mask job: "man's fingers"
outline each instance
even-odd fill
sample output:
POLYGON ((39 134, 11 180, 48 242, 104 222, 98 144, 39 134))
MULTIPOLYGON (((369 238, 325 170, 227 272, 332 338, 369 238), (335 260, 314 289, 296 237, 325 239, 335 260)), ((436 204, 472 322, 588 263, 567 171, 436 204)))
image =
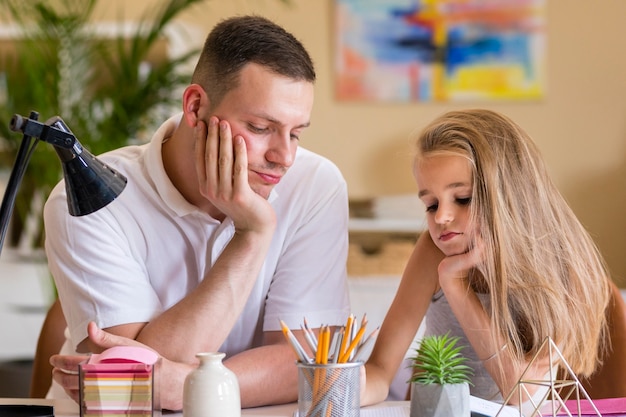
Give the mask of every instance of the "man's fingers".
POLYGON ((211 117, 209 121, 208 131, 205 140, 205 148, 202 165, 204 168, 206 177, 206 181, 204 185, 205 189, 207 187, 212 192, 216 189, 218 182, 218 165, 220 142, 220 130, 219 126, 220 120, 216 117, 211 117))
POLYGON ((87 360, 88 356, 83 356, 77 355, 73 356, 59 355, 52 355, 49 360, 50 363, 53 367, 58 369, 66 374, 78 374, 78 367, 81 362, 87 360))
POLYGON ((89 339, 87 344, 91 352, 99 353, 109 348, 117 346, 136 346, 145 347, 147 346, 135 340, 121 336, 115 335, 107 332, 99 328, 93 321, 88 324, 88 331, 89 339))
POLYGON ((240 190, 248 186, 248 169, 247 150, 245 142, 242 136, 238 136, 234 138, 235 158, 233 170, 233 181, 236 188, 240 190))
POLYGON ((64 372, 59 368, 53 368, 53 379, 66 390, 79 390, 79 378, 78 374, 68 373, 64 372))
POLYGON ((220 139, 219 142, 219 153, 218 168, 219 182, 222 192, 227 191, 228 193, 232 189, 233 177, 233 161, 234 157, 233 152, 232 134, 229 123, 222 120, 219 124, 220 139))
MULTIPOLYGON (((194 129, 195 148, 196 164, 196 172, 201 188, 206 184, 208 172, 207 171, 207 162, 206 160, 207 156, 206 152, 207 144, 207 138, 208 134, 206 124, 202 121, 198 121, 198 122, 194 129)), ((210 126, 213 125, 212 129, 215 131, 216 120, 210 120, 210 126)))
POLYGON ((65 391, 75 402, 79 403, 79 364, 87 360, 88 356, 82 356, 78 355, 74 356, 56 355, 52 355, 49 360, 50 364, 55 368, 52 371, 52 379, 62 387, 65 391))

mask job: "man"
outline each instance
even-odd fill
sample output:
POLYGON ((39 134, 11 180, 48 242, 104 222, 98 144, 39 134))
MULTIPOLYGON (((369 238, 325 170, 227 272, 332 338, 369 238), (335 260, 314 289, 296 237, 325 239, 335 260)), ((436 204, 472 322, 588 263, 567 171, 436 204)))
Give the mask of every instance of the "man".
MULTIPOLYGON (((238 375, 243 407, 294 401, 297 397, 297 373, 294 354, 281 332, 279 318, 297 330, 304 317, 316 326, 343 323, 349 311, 346 280, 347 232, 347 186, 337 168, 327 160, 297 146, 299 137, 310 122, 315 74, 309 54, 293 36, 265 18, 248 16, 223 20, 209 33, 191 82, 182 95, 183 114, 164 122, 149 144, 120 149, 101 156, 105 162, 128 177, 128 185, 118 199, 93 215, 77 218, 68 216, 63 187, 57 185, 45 207, 46 251, 71 336, 64 346, 63 353, 84 352, 121 343, 141 343, 154 349, 164 358, 162 400, 164 409, 182 408, 182 380, 195 364, 195 353, 218 350, 227 353, 226 365, 238 375)), ((58 368, 54 378, 70 393, 76 386, 76 378, 64 377, 58 368)), ((60 368, 76 366, 76 357, 53 357, 53 364, 60 368)))

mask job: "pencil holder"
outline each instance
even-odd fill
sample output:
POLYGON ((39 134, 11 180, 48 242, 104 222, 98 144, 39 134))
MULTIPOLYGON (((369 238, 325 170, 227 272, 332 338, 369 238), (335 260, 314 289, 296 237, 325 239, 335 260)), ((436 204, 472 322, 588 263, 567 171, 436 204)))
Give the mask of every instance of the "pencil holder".
POLYGON ((328 364, 307 364, 298 362, 298 417, 358 417, 360 408, 360 368, 363 362, 334 363, 328 364))
POLYGON ((152 351, 139 347, 120 346, 109 349, 100 354, 94 354, 90 356, 89 360, 79 365, 80 405, 80 417, 100 417, 107 415, 138 417, 142 416, 151 417, 157 417, 161 415, 157 374, 161 359, 152 351))

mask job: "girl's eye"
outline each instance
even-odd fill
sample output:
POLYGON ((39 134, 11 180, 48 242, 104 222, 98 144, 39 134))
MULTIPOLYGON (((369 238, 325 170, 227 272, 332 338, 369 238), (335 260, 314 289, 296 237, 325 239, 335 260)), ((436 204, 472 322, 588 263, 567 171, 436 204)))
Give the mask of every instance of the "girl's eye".
POLYGON ((468 198, 457 198, 457 203, 461 205, 468 205, 470 204, 472 199, 471 197, 466 197, 468 198))
POLYGON ((438 208, 438 204, 433 204, 426 207, 426 212, 435 212, 438 208))

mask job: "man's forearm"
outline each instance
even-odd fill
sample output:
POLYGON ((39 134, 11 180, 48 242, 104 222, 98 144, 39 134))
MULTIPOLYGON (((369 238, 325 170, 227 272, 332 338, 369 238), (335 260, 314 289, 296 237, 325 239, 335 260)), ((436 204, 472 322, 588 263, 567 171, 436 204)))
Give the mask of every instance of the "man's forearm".
POLYGON ((271 236, 249 236, 236 234, 199 286, 181 301, 146 325, 137 337, 137 340, 154 348, 162 355, 172 360, 189 363, 195 361, 195 354, 199 352, 217 351, 227 337, 243 309, 256 280, 265 257, 271 240, 271 236))
POLYGON ((276 344, 263 346, 246 351, 229 358, 224 362, 227 367, 235 372, 238 378, 241 394, 241 403, 243 408, 286 403, 297 401, 298 392, 296 359, 293 352, 287 344, 276 344))

